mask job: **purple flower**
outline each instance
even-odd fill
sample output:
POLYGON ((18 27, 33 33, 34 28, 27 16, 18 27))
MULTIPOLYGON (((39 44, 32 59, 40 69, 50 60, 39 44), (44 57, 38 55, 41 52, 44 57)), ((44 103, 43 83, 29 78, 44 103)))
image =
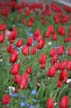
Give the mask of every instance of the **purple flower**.
POLYGON ((35 89, 31 91, 31 94, 36 95, 37 93, 35 89))
POLYGON ((22 107, 26 105, 24 102, 20 102, 19 105, 22 107))

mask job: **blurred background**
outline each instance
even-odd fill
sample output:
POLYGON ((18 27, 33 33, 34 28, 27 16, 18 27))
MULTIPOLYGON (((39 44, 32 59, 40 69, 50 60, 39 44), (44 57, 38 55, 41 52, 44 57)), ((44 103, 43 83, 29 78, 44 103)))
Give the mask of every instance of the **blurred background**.
POLYGON ((71 7, 71 0, 0 0, 1 1, 7 2, 14 1, 18 2, 19 3, 24 1, 27 2, 31 3, 34 2, 38 2, 36 3, 41 2, 45 4, 48 3, 48 4, 54 1, 62 4, 67 5, 71 7))

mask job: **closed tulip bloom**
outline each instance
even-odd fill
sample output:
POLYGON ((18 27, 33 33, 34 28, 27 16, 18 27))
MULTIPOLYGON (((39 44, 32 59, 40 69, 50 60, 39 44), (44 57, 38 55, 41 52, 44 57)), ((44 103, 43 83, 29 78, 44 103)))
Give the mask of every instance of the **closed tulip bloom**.
POLYGON ((71 71, 71 61, 68 61, 67 66, 67 70, 71 71))
POLYGON ((39 59, 39 61, 38 59, 39 64, 45 64, 46 62, 46 54, 42 54, 39 59))
POLYGON ((18 54, 16 52, 12 52, 14 53, 11 53, 11 55, 9 59, 10 64, 11 63, 15 63, 16 62, 18 58, 18 54))
POLYGON ((21 47, 23 43, 23 40, 21 39, 19 39, 16 44, 16 47, 21 47))
POLYGON ((64 52, 64 46, 60 46, 57 51, 57 53, 58 55, 62 55, 64 52))
POLYGON ((5 105, 10 103, 10 99, 8 95, 9 94, 4 94, 2 98, 2 102, 1 100, 2 104, 6 104, 5 105))
POLYGON ((26 44, 25 46, 23 46, 22 50, 22 54, 26 56, 29 54, 29 48, 26 44))
POLYGON ((4 35, 2 34, 0 34, 0 43, 3 43, 4 41, 4 35))
POLYGON ((37 48, 35 46, 31 48, 31 52, 32 54, 36 54, 37 50, 37 48))
POLYGON ((49 53, 49 56, 52 57, 55 55, 56 55, 56 49, 54 48, 52 48, 49 53))
POLYGON ((67 72, 64 70, 63 69, 60 73, 59 78, 59 80, 66 82, 68 78, 67 72))
POLYGON ((64 36, 66 32, 65 33, 65 29, 62 25, 61 27, 59 27, 57 31, 59 35, 64 36))
POLYGON ((26 73, 29 74, 31 74, 32 73, 32 69, 29 65, 26 69, 26 73))
POLYGON ((54 77, 56 74, 56 70, 55 66, 52 66, 47 70, 46 75, 48 77, 54 77))
POLYGON ((40 40, 38 43, 37 47, 38 49, 42 49, 43 48, 45 43, 44 40, 40 40))
POLYGON ((51 97, 47 99, 46 104, 46 108, 54 108, 54 102, 52 97, 51 97))
POLYGON ((69 56, 71 56, 71 48, 69 48, 68 53, 69 56))
POLYGON ((27 46, 31 46, 33 41, 32 37, 28 37, 30 38, 27 38, 26 43, 27 46))
POLYGON ((59 104, 59 108, 68 108, 69 99, 68 96, 64 96, 60 99, 59 104))
POLYGON ((11 67, 10 72, 10 74, 14 75, 18 74, 20 66, 21 65, 16 63, 11 67))

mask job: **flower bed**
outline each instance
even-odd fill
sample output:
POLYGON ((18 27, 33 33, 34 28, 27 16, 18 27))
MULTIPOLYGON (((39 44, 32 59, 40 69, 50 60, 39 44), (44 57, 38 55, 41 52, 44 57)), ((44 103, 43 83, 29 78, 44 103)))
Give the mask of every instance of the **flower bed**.
MULTIPOLYGON (((4 6, 5 7, 1 10, 0 31, 0 94, 0 107, 3 108, 55 108, 70 108, 71 106, 71 72, 70 74, 71 68, 71 59, 70 61, 71 55, 71 18, 70 14, 71 12, 71 8, 67 6, 61 6, 61 7, 53 2, 50 4, 46 4, 45 6, 41 3, 34 3, 30 4, 26 2, 23 2, 17 5, 15 1, 13 1, 9 4, 10 10, 10 11, 4 6)), ((1 6, 3 5, 2 3, 1 6)))

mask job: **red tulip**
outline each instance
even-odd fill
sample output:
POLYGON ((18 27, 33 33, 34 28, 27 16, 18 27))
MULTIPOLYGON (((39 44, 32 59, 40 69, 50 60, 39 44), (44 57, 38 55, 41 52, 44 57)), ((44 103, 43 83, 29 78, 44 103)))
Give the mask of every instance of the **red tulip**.
POLYGON ((13 45, 8 45, 7 47, 7 51, 8 53, 12 53, 13 49, 14 50, 12 46, 13 45))
POLYGON ((71 71, 71 61, 68 61, 67 66, 67 70, 71 71))
POLYGON ((26 56, 29 54, 29 48, 26 44, 22 49, 22 54, 26 56))
POLYGON ((19 39, 16 44, 16 47, 21 47, 23 42, 23 40, 21 39, 19 39))
POLYGON ((18 74, 20 66, 21 65, 16 63, 11 67, 10 72, 10 74, 14 75, 18 74))
POLYGON ((68 37, 71 38, 71 31, 68 33, 68 37))
POLYGON ((42 18, 41 20, 41 24, 44 25, 46 23, 45 18, 42 18))
POLYGON ((18 58, 18 54, 16 52, 12 52, 10 57, 9 60, 10 63, 15 63, 16 62, 18 58))
POLYGON ((59 61, 56 61, 54 65, 56 68, 56 70, 60 69, 60 65, 59 61))
POLYGON ((62 12, 61 7, 57 6, 53 1, 51 4, 51 6, 52 10, 56 12, 61 13, 62 12))
POLYGON ((28 27, 32 27, 34 20, 33 18, 30 18, 27 23, 27 25, 28 27))
POLYGON ((56 69, 55 66, 50 67, 47 71, 46 74, 47 77, 54 77, 56 73, 56 69))
POLYGON ((34 31, 33 38, 34 40, 39 42, 42 38, 41 34, 39 29, 37 29, 34 31))
POLYGON ((60 69, 62 70, 66 68, 67 66, 67 61, 65 60, 63 60, 60 65, 60 69))
POLYGON ((39 61, 38 59, 39 64, 46 64, 46 54, 42 54, 39 59, 39 61))
POLYGON ((4 35, 2 34, 0 34, 0 43, 3 43, 4 41, 4 35))
POLYGON ((19 85, 21 89, 26 89, 28 82, 28 75, 25 71, 22 77, 22 79, 19 85))
POLYGON ((45 34, 45 37, 48 38, 49 38, 51 34, 50 31, 47 30, 45 34))
POLYGON ((27 72, 24 72, 22 76, 22 79, 25 79, 27 83, 28 81, 28 76, 27 72))
POLYGON ((49 25, 47 29, 50 33, 53 33, 54 32, 54 28, 53 25, 49 25))
POLYGON ((46 104, 46 108, 54 108, 54 102, 52 97, 51 97, 47 99, 46 104))
POLYGON ((60 19, 57 17, 58 18, 54 19, 54 23, 57 24, 61 23, 60 22, 60 19))
POLYGON ((27 85, 27 83, 25 79, 22 79, 19 85, 20 89, 26 89, 27 85))
POLYGON ((56 49, 54 48, 52 48, 49 53, 49 56, 52 57, 55 55, 56 55, 56 49))
POLYGON ((9 35, 8 39, 11 40, 15 40, 17 36, 16 30, 13 30, 11 34, 9 35))
POLYGON ((51 63, 53 64, 57 62, 58 57, 56 53, 51 59, 50 62, 51 63))
POLYGON ((25 23, 24 19, 22 19, 20 20, 21 24, 24 24, 25 23))
POLYGON ((37 50, 38 49, 34 46, 33 48, 32 46, 31 52, 32 54, 36 54, 37 50))
POLYGON ((62 24, 68 22, 69 20, 69 16, 65 15, 62 15, 61 22, 62 24))
POLYGON ((30 15, 31 11, 30 9, 26 9, 25 13, 25 17, 26 16, 30 15))
POLYGON ((37 47, 38 49, 42 49, 43 48, 45 43, 44 40, 41 39, 38 43, 37 47))
POLYGON ((64 70, 63 69, 60 73, 59 78, 60 81, 62 81, 66 82, 68 78, 67 72, 64 70))
POLYGON ((29 65, 26 70, 27 75, 28 74, 31 74, 32 73, 32 69, 29 65))
POLYGON ((71 7, 70 7, 66 5, 64 5, 64 10, 69 13, 71 13, 71 7))
POLYGON ((71 25, 69 25, 69 32, 71 32, 71 25))
POLYGON ((69 100, 68 96, 64 96, 60 99, 59 104, 59 108, 68 108, 68 104, 69 100))
POLYGON ((44 64, 40 64, 40 69, 45 69, 46 65, 46 63, 44 64))
POLYGON ((70 38, 69 37, 65 37, 67 38, 63 38, 65 39, 63 40, 65 43, 70 41, 70 38))
POLYGON ((2 102, 1 100, 2 104, 6 104, 5 105, 10 103, 10 99, 8 95, 9 94, 4 94, 2 98, 2 102))
POLYGON ((68 51, 68 56, 71 56, 71 47, 68 51))
POLYGON ((65 29, 62 25, 61 27, 59 27, 57 31, 59 35, 60 35, 64 36, 66 32, 65 33, 65 29))
POLYGON ((27 46, 31 46, 33 41, 32 37, 28 37, 30 38, 27 38, 26 43, 27 46))
POLYGON ((61 14, 57 14, 53 16, 53 21, 54 19, 55 24, 59 24, 60 22, 60 18, 61 14))
POLYGON ((17 75, 14 75, 13 82, 14 80, 14 83, 20 84, 22 78, 21 77, 19 74, 15 74, 17 75))
POLYGON ((62 87, 62 81, 58 80, 57 83, 57 87, 62 87))
POLYGON ((53 33, 52 36, 52 40, 55 41, 57 40, 57 37, 55 33, 53 33))
POLYGON ((58 55, 62 55, 64 52, 64 46, 60 46, 57 51, 57 53, 58 55))

